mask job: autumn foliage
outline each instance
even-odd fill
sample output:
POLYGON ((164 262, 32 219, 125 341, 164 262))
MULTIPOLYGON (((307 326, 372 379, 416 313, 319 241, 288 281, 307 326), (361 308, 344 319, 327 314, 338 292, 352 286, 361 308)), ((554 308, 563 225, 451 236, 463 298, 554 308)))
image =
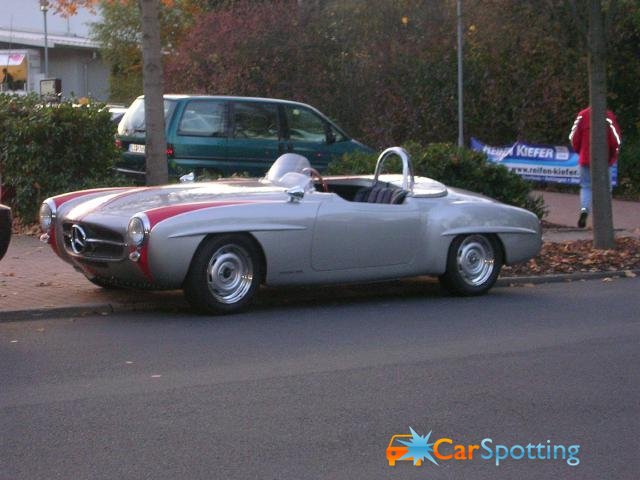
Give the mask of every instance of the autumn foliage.
POLYGON ((615 249, 605 250, 594 249, 592 240, 579 240, 556 243, 544 242, 540 254, 535 258, 521 264, 503 267, 502 275, 506 277, 557 274, 586 273, 602 271, 618 272, 623 271, 627 277, 635 277, 636 273, 632 272, 640 269, 640 239, 633 237, 624 237, 615 239, 615 249))
MULTIPOLYGON (((413 140, 420 143, 451 142, 457 138, 456 49, 455 1, 427 2, 417 0, 323 1, 278 0, 267 2, 243 0, 217 3, 213 10, 196 18, 193 26, 165 59, 167 91, 281 97, 311 103, 329 115, 356 137, 377 148, 413 140)), ((565 143, 575 113, 589 101, 584 26, 565 0, 532 1, 488 0, 464 3, 465 132, 494 144, 507 144, 517 139, 534 143, 565 143)), ((637 118, 640 93, 640 4, 621 0, 612 20, 609 35, 609 104, 621 122, 627 146, 637 152, 624 156, 621 175, 640 185, 637 118)))
MULTIPOLYGON (((171 91, 288 97, 313 103, 370 143, 382 145, 407 140, 450 141, 456 137, 456 69, 455 2, 390 1, 386 0, 303 2, 288 0, 261 2, 243 0, 201 16, 174 53, 166 59, 167 87, 171 91)), ((465 3, 465 83, 467 131, 489 142, 500 143, 518 138, 535 142, 564 142, 574 114, 587 101, 586 54, 579 27, 564 2, 550 0, 545 2, 489 0, 465 3)), ((611 53, 614 91, 611 96, 611 107, 632 120, 633 98, 624 89, 640 93, 632 78, 638 71, 638 61, 629 63, 634 49, 632 42, 640 28, 626 20, 615 25, 611 53)), ((639 10, 630 3, 627 9, 639 10)))

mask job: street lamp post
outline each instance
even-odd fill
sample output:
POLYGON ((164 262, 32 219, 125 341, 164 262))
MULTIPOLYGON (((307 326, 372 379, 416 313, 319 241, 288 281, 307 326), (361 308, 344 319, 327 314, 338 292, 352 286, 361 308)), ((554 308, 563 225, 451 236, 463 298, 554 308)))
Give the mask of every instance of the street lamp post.
POLYGON ((47 22, 48 0, 40 0, 40 9, 43 13, 44 23, 44 71, 45 77, 49 77, 48 62, 48 37, 47 22))
POLYGON ((458 87, 458 147, 461 148, 464 146, 463 121, 463 48, 462 25, 462 0, 457 0, 457 53, 458 87))

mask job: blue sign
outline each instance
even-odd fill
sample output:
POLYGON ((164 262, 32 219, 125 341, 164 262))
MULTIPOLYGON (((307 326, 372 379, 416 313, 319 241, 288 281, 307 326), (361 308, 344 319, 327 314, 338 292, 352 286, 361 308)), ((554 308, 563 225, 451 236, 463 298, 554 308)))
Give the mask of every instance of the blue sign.
MULTIPOLYGON (((474 150, 484 152, 490 161, 503 165, 515 173, 528 180, 570 184, 579 184, 580 178, 578 159, 578 155, 571 147, 563 146, 533 145, 517 142, 510 146, 495 147, 487 145, 472 137, 470 146, 474 150)), ((613 186, 617 185, 617 164, 610 168, 611 182, 613 186)))

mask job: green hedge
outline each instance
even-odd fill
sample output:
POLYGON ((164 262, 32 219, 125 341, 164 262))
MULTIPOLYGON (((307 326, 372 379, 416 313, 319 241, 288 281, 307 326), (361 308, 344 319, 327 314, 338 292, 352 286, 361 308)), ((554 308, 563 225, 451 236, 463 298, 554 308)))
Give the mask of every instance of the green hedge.
MULTIPOLYGON (((412 158, 415 175, 429 177, 442 182, 449 186, 461 188, 480 193, 506 203, 530 210, 541 218, 546 214, 542 197, 533 197, 531 185, 503 166, 490 163, 484 154, 466 149, 461 150, 450 144, 434 144, 424 147, 416 143, 405 145, 412 158)), ((344 156, 339 160, 331 163, 328 170, 330 174, 370 174, 374 172, 377 156, 360 153, 352 153, 344 156)), ((388 170, 399 171, 399 164, 391 164, 388 170)))
POLYGON ((616 194, 632 199, 639 199, 640 195, 640 138, 636 138, 626 139, 624 137, 618 161, 618 174, 619 184, 615 191, 616 194))
POLYGON ((4 187, 16 191, 9 204, 25 224, 36 220, 40 202, 47 197, 69 191, 100 186, 110 186, 123 182, 116 178, 112 169, 117 155, 114 142, 115 126, 108 111, 103 104, 74 105, 70 100, 57 104, 43 104, 36 95, 24 97, 0 95, 0 172, 4 187))

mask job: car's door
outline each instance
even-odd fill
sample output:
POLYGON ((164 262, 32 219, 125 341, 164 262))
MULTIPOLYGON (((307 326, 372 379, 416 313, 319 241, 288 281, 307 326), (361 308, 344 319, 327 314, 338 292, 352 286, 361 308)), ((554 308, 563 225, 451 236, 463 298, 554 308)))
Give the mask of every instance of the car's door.
POLYGON ((228 103, 218 99, 194 99, 185 103, 175 126, 174 133, 169 137, 174 150, 174 157, 177 165, 192 170, 208 169, 222 173, 227 157, 227 133, 226 122, 228 103))
POLYGON ((397 205, 351 202, 346 201, 336 196, 335 200, 323 202, 318 211, 312 242, 312 266, 314 270, 321 271, 342 270, 401 265, 411 263, 415 256, 422 233, 422 223, 419 210, 415 202, 408 201, 403 204, 397 205))
POLYGON ((284 104, 283 108, 285 121, 287 150, 304 156, 309 160, 313 167, 319 170, 324 170, 332 159, 332 150, 329 144, 335 141, 335 129, 332 129, 329 123, 315 112, 301 105, 284 104))
POLYGON ((228 161, 232 170, 238 172, 247 172, 253 175, 263 175, 275 160, 284 150, 281 140, 281 132, 278 105, 272 102, 246 101, 233 101, 231 107, 231 133, 228 143, 228 161))

